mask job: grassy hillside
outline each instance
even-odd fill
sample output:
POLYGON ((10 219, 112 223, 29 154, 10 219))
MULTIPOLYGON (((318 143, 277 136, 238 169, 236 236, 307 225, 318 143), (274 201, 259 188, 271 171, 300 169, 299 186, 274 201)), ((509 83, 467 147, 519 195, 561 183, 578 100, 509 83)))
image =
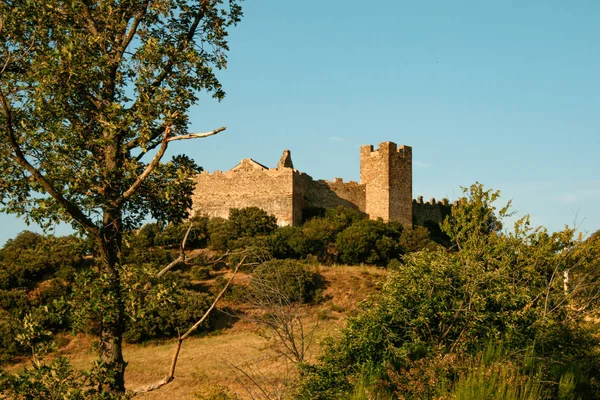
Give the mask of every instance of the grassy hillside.
MULTIPOLYGON (((179 358, 175 380, 163 388, 135 397, 141 399, 197 399, 196 393, 207 395, 225 390, 242 398, 258 395, 261 389, 272 394, 282 390, 286 383, 295 377, 296 372, 292 365, 271 351, 269 341, 260 334, 261 326, 244 318, 245 314, 260 312, 242 301, 225 298, 219 305, 213 325, 220 329, 202 337, 193 337, 184 342, 179 358)), ((307 328, 317 324, 313 344, 309 350, 309 359, 314 360, 319 351, 319 341, 325 337, 336 335, 339 329, 343 327, 346 317, 355 311, 357 303, 376 292, 388 272, 384 269, 368 266, 319 266, 310 268, 322 277, 322 300, 315 304, 306 306, 308 316, 304 321, 307 328)), ((126 344, 124 348, 125 359, 128 363, 127 376, 128 389, 134 389, 160 380, 167 374, 175 344, 174 340, 148 342, 144 344, 126 344)), ((63 341, 69 341, 59 352, 70 360, 74 367, 82 370, 89 369, 96 356, 92 349, 93 337, 80 334, 76 336, 66 336, 63 341)), ((241 273, 235 278, 234 285, 247 285, 249 274, 241 273)), ((19 363, 9 368, 14 371, 22 368, 24 364, 19 363)), ((215 285, 215 279, 200 283, 208 286, 215 285)))

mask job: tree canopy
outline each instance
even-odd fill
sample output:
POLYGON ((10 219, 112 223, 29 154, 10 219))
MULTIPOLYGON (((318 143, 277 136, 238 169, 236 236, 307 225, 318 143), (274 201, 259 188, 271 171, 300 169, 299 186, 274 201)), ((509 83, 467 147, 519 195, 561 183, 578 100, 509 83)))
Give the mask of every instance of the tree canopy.
POLYGON ((203 133, 189 133, 188 111, 203 90, 220 100, 226 95, 214 71, 227 67, 228 31, 242 16, 240 0, 96 0, 48 0, 43 2, 27 0, 5 0, 0 3, 0 167, 0 211, 13 213, 46 227, 60 221, 69 222, 79 231, 93 237, 114 303, 105 305, 111 317, 101 333, 100 348, 103 362, 114 374, 111 389, 124 390, 121 344, 123 329, 120 252, 123 230, 137 227, 148 213, 161 220, 179 220, 187 215, 193 188, 188 178, 200 169, 190 158, 179 156, 169 163, 160 163, 170 142, 210 136, 226 129, 222 127, 203 133))

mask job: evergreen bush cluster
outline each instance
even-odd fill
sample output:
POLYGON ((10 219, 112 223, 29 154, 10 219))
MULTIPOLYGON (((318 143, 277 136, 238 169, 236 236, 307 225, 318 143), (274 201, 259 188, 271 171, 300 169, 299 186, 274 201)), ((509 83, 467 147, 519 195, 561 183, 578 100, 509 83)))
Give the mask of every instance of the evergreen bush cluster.
POLYGON ((230 219, 197 217, 182 225, 168 225, 161 230, 156 224, 145 225, 138 233, 136 240, 142 248, 157 246, 164 248, 176 248, 180 245, 191 222, 192 226, 185 248, 207 248, 217 251, 253 250, 252 253, 261 255, 263 259, 273 258, 280 259, 315 259, 321 263, 369 264, 383 266, 407 253, 437 247, 426 228, 417 226, 412 229, 404 229, 400 223, 368 220, 361 212, 343 207, 325 210, 300 226, 277 227, 277 222, 275 217, 256 207, 250 207, 241 209, 230 209, 230 219))
POLYGON ((597 314, 600 270, 600 241, 593 236, 586 240, 576 239, 572 228, 552 234, 541 228, 531 228, 527 217, 517 221, 512 231, 502 231, 502 224, 510 214, 507 207, 498 209, 493 205, 500 193, 490 191, 477 184, 471 187, 441 227, 453 244, 450 248, 439 247, 405 255, 392 271, 380 294, 364 303, 359 314, 349 320, 340 338, 329 340, 318 363, 303 366, 303 378, 298 397, 305 399, 385 398, 419 399, 430 398, 452 399, 503 398, 593 399, 600 394, 598 363, 598 328, 588 319, 597 314), (491 357, 489 348, 502 349, 491 357))

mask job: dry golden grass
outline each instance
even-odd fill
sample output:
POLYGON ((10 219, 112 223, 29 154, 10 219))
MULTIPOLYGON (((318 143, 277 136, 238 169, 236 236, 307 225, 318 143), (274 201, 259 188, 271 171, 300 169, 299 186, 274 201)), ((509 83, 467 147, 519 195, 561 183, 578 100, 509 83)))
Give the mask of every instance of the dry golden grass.
MULTIPOLYGON (((294 377, 294 368, 272 352, 272 344, 256 333, 259 327, 241 319, 232 326, 217 333, 202 337, 191 337, 183 343, 179 357, 174 381, 155 391, 136 396, 136 399, 153 400, 182 399, 196 399, 195 393, 206 393, 221 387, 243 398, 261 397, 259 387, 271 393, 279 391, 288 379, 294 377)), ((324 337, 335 335, 343 325, 345 319, 356 307, 357 303, 376 291, 387 272, 379 268, 356 266, 319 266, 313 268, 324 278, 323 301, 307 310, 309 315, 305 322, 308 327, 318 322, 313 344, 307 356, 313 360, 319 353, 319 343, 324 337)), ((175 344, 174 340, 142 345, 124 345, 124 356, 127 362, 126 379, 128 389, 133 389, 159 381, 167 375, 175 344)), ((62 351, 77 369, 88 369, 95 356, 91 350, 92 339, 83 335, 77 335, 62 351)), ((235 303, 225 302, 221 306, 235 307, 235 303)), ((237 283, 243 283, 248 278, 242 275, 237 283)))

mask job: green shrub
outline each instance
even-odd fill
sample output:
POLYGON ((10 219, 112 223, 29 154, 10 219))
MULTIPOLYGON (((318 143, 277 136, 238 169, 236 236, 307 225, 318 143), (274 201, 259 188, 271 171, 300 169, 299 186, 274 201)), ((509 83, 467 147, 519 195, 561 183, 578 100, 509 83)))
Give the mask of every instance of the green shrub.
POLYGON ((419 226, 415 226, 411 229, 404 229, 399 239, 399 243, 402 253, 409 253, 424 250, 434 250, 438 245, 430 238, 430 234, 427 228, 419 226))
POLYGON ((228 221, 236 237, 251 237, 268 235, 274 231, 277 227, 277 220, 275 216, 269 214, 261 208, 255 207, 248 207, 239 209, 231 208, 228 221))
MULTIPOLYGON (((340 338, 326 342, 320 362, 306 369, 301 385, 300 398, 322 399, 349 398, 361 378, 362 371, 375 367, 398 398, 436 398, 436 380, 447 378, 447 388, 458 382, 456 395, 472 391, 476 397, 485 395, 486 388, 480 377, 496 376, 491 384, 499 394, 509 387, 500 378, 506 373, 516 373, 505 378, 527 399, 540 395, 537 382, 543 384, 541 389, 548 398, 558 398, 559 392, 570 393, 567 397, 587 399, 598 398, 600 389, 596 383, 599 377, 597 328, 589 325, 584 318, 594 314, 599 291, 596 251, 600 252, 600 242, 576 240, 572 229, 550 234, 542 228, 531 229, 527 218, 517 221, 513 232, 500 232, 503 217, 508 216, 507 208, 496 209, 493 204, 498 195, 475 184, 452 211, 452 217, 441 226, 455 245, 451 251, 438 245, 434 251, 424 250, 402 256, 403 265, 391 272, 380 294, 362 304, 360 313, 349 320, 340 338), (535 377, 538 371, 503 370, 502 364, 465 375, 456 370, 457 360, 470 358, 483 351, 490 341, 501 341, 511 354, 523 354, 531 348, 541 378, 530 381, 522 376, 535 377), (569 281, 562 279, 568 273, 569 281)), ((505 396, 519 398, 516 393, 506 391, 505 396)))
POLYGON ((216 250, 224 250, 228 249, 229 241, 237 239, 237 234, 236 232, 228 221, 222 218, 211 218, 208 223, 207 226, 209 238, 208 245, 211 249, 216 250))
POLYGON ((210 276, 210 268, 205 266, 195 265, 191 268, 190 274, 192 278, 193 279, 200 280, 204 280, 209 278, 210 276))
POLYGON ((8 361, 11 357, 24 354, 28 350, 22 346, 16 341, 16 337, 20 331, 21 319, 16 317, 6 310, 0 308, 0 363, 8 361))
POLYGON ((297 259, 305 258, 310 253, 310 246, 308 238, 306 237, 302 228, 291 226, 287 226, 278 229, 271 234, 269 238, 271 250, 274 257, 280 259, 284 259, 288 258, 297 259))
POLYGON ((178 251, 174 250, 171 250, 156 246, 151 248, 147 248, 139 247, 134 244, 132 244, 124 250, 122 257, 125 264, 150 265, 158 271, 166 266, 178 256, 178 251))
POLYGON ((216 250, 237 249, 245 247, 249 240, 258 237, 266 237, 277 229, 277 219, 260 208, 254 207, 249 207, 240 209, 230 209, 229 219, 213 218, 208 221, 207 228, 209 236, 209 248, 216 250))
MULTIPOLYGON (((155 339, 162 339, 176 336, 178 331, 185 331, 201 317, 210 304, 210 295, 189 290, 189 281, 177 273, 168 273, 157 279, 153 267, 146 265, 125 265, 122 269, 121 274, 125 295, 124 301, 127 318, 125 326, 124 340, 132 343, 155 339)), ((107 276, 89 270, 78 274, 74 285, 72 302, 78 303, 74 319, 76 330, 97 333, 99 325, 115 311, 107 308, 105 299, 108 282, 107 276)), ((204 328, 208 328, 210 321, 206 320, 204 328)))
POLYGON ((340 261, 347 264, 358 264, 363 263, 379 265, 387 265, 390 259, 397 258, 401 253, 401 249, 398 242, 402 231, 401 225, 387 224, 381 221, 376 221, 364 219, 355 222, 337 235, 336 244, 339 254, 340 261))
POLYGON ((323 218, 316 218, 306 222, 302 227, 302 232, 306 240, 306 247, 308 253, 317 257, 319 261, 326 263, 331 263, 337 261, 337 250, 335 247, 335 241, 338 231, 338 227, 331 220, 323 218))
POLYGON ((337 206, 339 207, 327 209, 325 212, 325 218, 333 223, 336 228, 336 231, 339 232, 343 230, 353 224, 361 220, 366 219, 367 215, 355 209, 350 208, 341 206, 337 206))
POLYGON ((96 368, 90 372, 83 373, 74 371, 67 359, 58 356, 47 363, 39 362, 34 362, 32 366, 27 367, 15 374, 10 375, 0 370, 0 393, 8 399, 17 400, 44 399, 78 400, 82 399, 91 400, 125 400, 131 397, 126 394, 117 394, 100 391, 100 384, 106 380, 106 369, 96 368))
POLYGON ((139 246, 145 249, 155 246, 155 240, 157 236, 162 232, 158 223, 149 223, 144 225, 139 229, 135 235, 136 243, 139 246))
POLYGON ((14 316, 21 317, 31 310, 31 303, 27 295, 27 291, 23 289, 12 289, 10 290, 0 290, 0 308, 7 311, 11 312, 14 316))
POLYGON ((252 276, 249 289, 253 296, 260 298, 273 295, 281 298, 288 302, 308 303, 312 301, 315 295, 316 287, 313 277, 313 273, 307 270, 304 265, 296 261, 290 260, 272 260, 262 264, 255 269, 252 276))
POLYGON ((4 247, 0 250, 0 270, 2 270, 2 287, 7 288, 14 288, 21 287, 33 288, 35 284, 58 273, 66 278, 70 277, 73 270, 79 268, 83 265, 84 243, 81 239, 71 236, 57 237, 45 236, 27 231, 23 231, 14 239, 8 240, 4 247))

